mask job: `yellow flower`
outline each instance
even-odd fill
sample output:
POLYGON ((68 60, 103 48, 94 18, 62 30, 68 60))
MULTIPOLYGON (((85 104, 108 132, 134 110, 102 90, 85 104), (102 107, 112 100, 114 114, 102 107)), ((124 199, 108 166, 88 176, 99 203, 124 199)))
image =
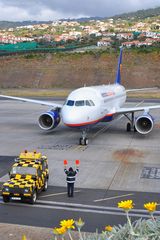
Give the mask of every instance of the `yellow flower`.
POLYGON ((24 234, 22 237, 22 240, 27 240, 26 236, 24 234))
POLYGON ((156 210, 157 204, 156 202, 150 202, 145 204, 144 203, 144 208, 145 208, 150 212, 154 212, 156 210))
POLYGON ((105 231, 109 231, 108 232, 112 231, 113 227, 109 225, 108 224, 105 228, 105 231))
POLYGON ((57 235, 59 234, 56 227, 55 229, 54 227, 53 232, 56 236, 57 235))
POLYGON ((76 224, 77 228, 80 228, 78 229, 82 228, 85 223, 85 221, 84 223, 80 217, 77 222, 76 220, 75 222, 75 226, 76 224))
POLYGON ((61 235, 65 233, 67 229, 65 227, 61 227, 59 228, 55 228, 53 229, 53 233, 56 235, 61 235))
POLYGON ((65 227, 67 229, 75 229, 74 225, 73 227, 74 221, 73 219, 69 219, 67 220, 63 220, 60 222, 60 226, 65 227))
POLYGON ((128 211, 133 208, 133 201, 131 200, 125 200, 127 201, 122 201, 118 203, 118 208, 122 208, 124 211, 128 211))

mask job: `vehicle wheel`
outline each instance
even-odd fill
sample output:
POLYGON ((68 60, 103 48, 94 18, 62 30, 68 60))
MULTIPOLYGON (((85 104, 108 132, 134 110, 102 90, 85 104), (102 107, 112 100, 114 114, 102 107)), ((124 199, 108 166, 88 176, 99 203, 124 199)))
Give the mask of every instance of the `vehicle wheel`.
POLYGON ((46 179, 44 185, 43 191, 47 191, 48 187, 48 179, 46 179))
POLYGON ((83 145, 88 145, 88 138, 85 138, 84 142, 85 144, 83 145))
POLYGON ((8 196, 3 196, 3 201, 5 202, 9 202, 10 201, 10 197, 8 196))
POLYGON ((32 196, 30 200, 30 203, 33 204, 36 202, 37 197, 37 193, 38 192, 34 191, 32 196))
POLYGON ((130 132, 131 130, 131 124, 129 123, 127 123, 127 129, 126 127, 127 132, 130 132))

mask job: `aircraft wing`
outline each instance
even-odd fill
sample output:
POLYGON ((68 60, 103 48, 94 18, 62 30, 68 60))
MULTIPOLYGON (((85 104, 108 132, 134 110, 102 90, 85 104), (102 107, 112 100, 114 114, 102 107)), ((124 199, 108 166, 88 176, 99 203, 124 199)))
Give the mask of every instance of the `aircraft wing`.
POLYGON ((147 88, 133 89, 128 89, 127 88, 126 93, 131 92, 144 91, 152 91, 160 89, 158 87, 154 87, 152 88, 147 88))
POLYGON ((122 114, 136 112, 140 111, 144 111, 148 112, 149 110, 156 109, 160 109, 160 105, 156 105, 152 106, 145 106, 139 107, 125 108, 120 108, 114 112, 117 114, 122 114))
POLYGON ((62 108, 62 104, 59 104, 51 102, 38 100, 25 98, 17 97, 10 96, 4 95, 0 95, 0 97, 4 98, 13 99, 11 100, 16 100, 24 102, 34 103, 36 104, 49 106, 55 108, 62 108))

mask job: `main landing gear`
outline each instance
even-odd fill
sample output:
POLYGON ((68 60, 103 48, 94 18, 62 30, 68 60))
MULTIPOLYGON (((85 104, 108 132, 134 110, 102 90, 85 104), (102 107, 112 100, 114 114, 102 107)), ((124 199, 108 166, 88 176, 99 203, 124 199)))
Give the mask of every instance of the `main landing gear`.
POLYGON ((129 132, 133 130, 134 132, 138 132, 137 131, 134 124, 134 112, 131 113, 131 118, 129 118, 129 116, 125 114, 124 113, 125 117, 130 121, 127 123, 126 130, 128 132, 129 132))
POLYGON ((82 134, 79 140, 79 145, 84 145, 82 146, 87 145, 88 145, 87 131, 88 130, 84 130, 83 129, 82 134))

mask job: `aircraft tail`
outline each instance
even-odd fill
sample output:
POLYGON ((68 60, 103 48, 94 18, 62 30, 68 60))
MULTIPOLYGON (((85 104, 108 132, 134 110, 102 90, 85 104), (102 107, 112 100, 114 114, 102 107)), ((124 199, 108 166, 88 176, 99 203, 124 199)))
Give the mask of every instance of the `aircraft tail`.
POLYGON ((123 48, 121 48, 120 51, 120 53, 118 61, 118 66, 116 75, 115 84, 121 84, 121 76, 122 62, 122 54, 123 48))

